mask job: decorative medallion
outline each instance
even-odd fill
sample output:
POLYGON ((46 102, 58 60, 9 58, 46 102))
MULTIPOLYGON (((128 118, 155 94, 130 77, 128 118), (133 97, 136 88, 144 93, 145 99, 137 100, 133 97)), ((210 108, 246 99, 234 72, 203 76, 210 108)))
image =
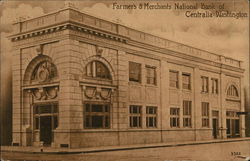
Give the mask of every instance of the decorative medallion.
POLYGON ((32 76, 32 81, 36 81, 40 83, 49 82, 50 80, 56 76, 56 69, 55 65, 47 61, 45 61, 39 64, 38 65, 35 69, 32 76))

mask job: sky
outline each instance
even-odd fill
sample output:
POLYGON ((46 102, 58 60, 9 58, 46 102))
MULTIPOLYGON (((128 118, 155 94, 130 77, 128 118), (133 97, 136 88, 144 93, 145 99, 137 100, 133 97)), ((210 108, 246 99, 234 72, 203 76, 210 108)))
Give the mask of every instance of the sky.
MULTIPOLYGON (((148 2, 151 4, 169 4, 173 5, 176 1, 164 0, 166 1, 154 0, 143 1, 139 0, 132 1, 130 0, 124 1, 85 0, 81 1, 72 1, 79 10, 108 20, 115 21, 130 27, 165 38, 212 52, 244 61, 244 67, 246 70, 245 82, 246 88, 249 84, 249 18, 248 4, 247 0, 242 0, 208 1, 204 0, 190 1, 178 1, 180 3, 192 4, 197 3, 216 4, 214 5, 225 4, 225 10, 233 12, 248 12, 248 17, 239 19, 231 18, 187 18, 185 15, 186 10, 176 10, 172 9, 168 10, 141 10, 137 9, 133 10, 123 10, 113 9, 113 3, 122 4, 133 4, 137 5, 141 3, 148 2)), ((1 62, 1 84, 6 84, 6 86, 2 86, 1 91, 6 91, 11 85, 10 81, 11 77, 11 42, 5 37, 12 33, 12 24, 18 17, 35 17, 58 10, 64 6, 64 1, 53 1, 49 0, 41 1, 23 1, 4 0, 0 2, 0 14, 1 62)), ((204 12, 206 11, 199 8, 195 11, 204 12)), ((216 11, 210 8, 209 12, 214 12, 216 11)))

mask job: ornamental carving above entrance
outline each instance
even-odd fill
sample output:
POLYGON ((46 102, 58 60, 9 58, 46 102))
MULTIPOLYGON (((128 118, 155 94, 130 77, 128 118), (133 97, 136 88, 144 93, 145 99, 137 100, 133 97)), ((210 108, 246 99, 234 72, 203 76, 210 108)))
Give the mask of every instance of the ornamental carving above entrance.
POLYGON ((32 74, 32 75, 31 79, 32 83, 44 83, 49 82, 54 78, 57 76, 56 68, 55 65, 48 61, 44 61, 40 63, 39 63, 34 70, 32 74))

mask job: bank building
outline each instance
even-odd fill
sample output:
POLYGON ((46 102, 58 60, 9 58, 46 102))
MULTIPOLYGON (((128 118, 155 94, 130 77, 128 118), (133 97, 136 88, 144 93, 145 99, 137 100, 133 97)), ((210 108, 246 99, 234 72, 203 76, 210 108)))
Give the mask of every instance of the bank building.
POLYGON ((245 117, 236 113, 244 110, 243 73, 242 62, 228 57, 212 53, 176 42, 161 38, 132 28, 83 13, 76 9, 72 3, 59 10, 33 19, 21 19, 13 24, 14 32, 10 38, 13 45, 12 53, 13 57, 13 95, 12 146, 44 146, 73 148, 154 143, 165 143, 177 141, 190 141, 220 139, 228 139, 236 137, 245 137, 245 117))

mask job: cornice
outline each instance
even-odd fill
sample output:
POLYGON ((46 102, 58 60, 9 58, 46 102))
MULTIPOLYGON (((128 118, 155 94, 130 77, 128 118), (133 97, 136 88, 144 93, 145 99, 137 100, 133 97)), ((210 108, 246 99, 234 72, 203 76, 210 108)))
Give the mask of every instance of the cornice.
POLYGON ((43 29, 30 31, 29 32, 21 33, 10 36, 11 41, 14 42, 21 40, 27 39, 33 37, 44 35, 56 32, 61 31, 68 29, 77 31, 89 34, 96 36, 102 37, 106 39, 107 39, 124 43, 127 41, 127 38, 110 33, 105 32, 103 31, 99 31, 92 28, 80 26, 77 25, 72 23, 73 22, 69 22, 55 26, 48 27, 43 29))
POLYGON ((237 68, 241 68, 241 61, 240 61, 227 57, 200 49, 159 37, 151 34, 147 33, 116 23, 94 16, 79 11, 75 8, 71 6, 67 7, 59 10, 39 17, 27 20, 22 20, 14 24, 14 32, 15 34, 10 37, 13 42, 26 39, 59 31, 67 29, 71 29, 75 28, 81 32, 83 32, 100 37, 116 41, 123 43, 127 43, 131 45, 130 42, 133 44, 138 44, 141 46, 147 46, 150 48, 156 47, 155 48, 163 49, 176 52, 195 57, 196 58, 201 58, 202 61, 209 61, 214 64, 212 65, 223 64, 237 68))
MULTIPOLYGON (((122 47, 123 48, 125 48, 123 50, 127 51, 131 54, 132 54, 153 58, 158 60, 165 57, 163 55, 167 55, 199 63, 209 65, 214 67, 221 68, 238 72, 243 73, 245 69, 243 69, 225 64, 221 62, 217 62, 203 58, 180 52, 171 50, 169 49, 163 48, 153 45, 148 44, 143 42, 140 42, 133 40, 129 37, 124 36, 103 30, 99 29, 95 29, 94 27, 88 26, 72 21, 66 21, 64 22, 56 25, 52 25, 48 27, 42 29, 42 28, 38 29, 13 35, 10 37, 11 41, 15 43, 19 41, 42 36, 49 35, 53 33, 58 33, 59 31, 63 31, 67 30, 76 32, 75 36, 80 37, 76 35, 78 34, 76 33, 83 33, 89 35, 91 35, 97 38, 101 38, 104 40, 110 40, 104 43, 109 43, 110 41, 115 42, 117 42, 118 49, 122 47), (125 45, 133 46, 139 48, 147 50, 145 51, 138 51, 130 50, 129 52, 128 46, 125 45), (161 56, 162 55, 157 56, 153 54, 148 55, 147 51, 152 51, 154 52, 164 54, 161 56)), ((69 32, 69 36, 71 35, 69 32)), ((114 48, 116 47, 112 47, 110 48, 114 48)), ((31 42, 34 43, 36 42, 31 42)))

